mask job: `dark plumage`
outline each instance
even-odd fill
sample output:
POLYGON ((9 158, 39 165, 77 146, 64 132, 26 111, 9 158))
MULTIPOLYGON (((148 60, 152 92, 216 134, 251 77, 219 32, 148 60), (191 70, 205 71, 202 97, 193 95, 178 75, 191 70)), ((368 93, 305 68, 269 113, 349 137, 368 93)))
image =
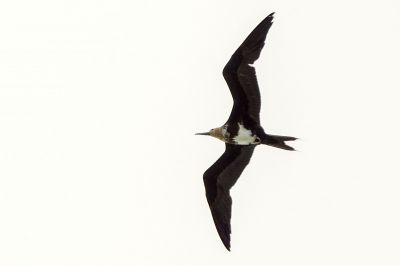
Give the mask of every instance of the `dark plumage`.
POLYGON ((226 144, 226 149, 222 156, 205 172, 203 176, 206 189, 206 195, 208 203, 210 207, 216 228, 223 243, 228 250, 230 250, 230 238, 231 228, 230 224, 231 216, 231 210, 232 200, 230 196, 229 190, 236 182, 244 169, 249 162, 255 147, 254 145, 238 145, 226 144))
POLYGON ((261 106, 261 98, 256 76, 255 68, 251 66, 259 57, 267 34, 272 24, 273 17, 274 13, 271 13, 256 27, 234 53, 226 65, 223 70, 223 75, 230 89, 233 99, 233 107, 227 122, 222 127, 213 129, 199 135, 210 135, 219 139, 226 143, 226 150, 222 155, 203 175, 207 199, 217 231, 225 247, 230 251, 230 244, 231 224, 230 226, 232 200, 229 193, 230 189, 237 181, 249 161, 257 144, 264 144, 275 147, 288 150, 295 150, 291 147, 286 145, 285 141, 291 141, 297 139, 293 137, 266 134, 260 124, 260 119, 259 115, 261 106))

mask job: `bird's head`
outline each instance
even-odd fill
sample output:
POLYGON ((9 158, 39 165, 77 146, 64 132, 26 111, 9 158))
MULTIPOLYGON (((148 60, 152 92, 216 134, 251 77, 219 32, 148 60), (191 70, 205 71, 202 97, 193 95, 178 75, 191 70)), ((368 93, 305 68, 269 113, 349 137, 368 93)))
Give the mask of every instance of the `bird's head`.
POLYGON ((225 141, 225 139, 224 135, 222 131, 222 130, 221 126, 220 128, 214 128, 207 132, 201 133, 197 133, 194 135, 205 135, 214 137, 223 141, 225 141))

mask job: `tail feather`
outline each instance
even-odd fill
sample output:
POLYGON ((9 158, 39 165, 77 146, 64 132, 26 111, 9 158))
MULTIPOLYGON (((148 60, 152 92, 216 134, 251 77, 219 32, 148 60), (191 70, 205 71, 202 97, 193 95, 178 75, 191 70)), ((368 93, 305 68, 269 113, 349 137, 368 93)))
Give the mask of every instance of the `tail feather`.
POLYGON ((296 137, 287 136, 271 135, 267 135, 265 139, 262 140, 262 144, 265 144, 274 147, 287 150, 295 150, 294 148, 286 144, 285 141, 293 141, 297 139, 296 137))

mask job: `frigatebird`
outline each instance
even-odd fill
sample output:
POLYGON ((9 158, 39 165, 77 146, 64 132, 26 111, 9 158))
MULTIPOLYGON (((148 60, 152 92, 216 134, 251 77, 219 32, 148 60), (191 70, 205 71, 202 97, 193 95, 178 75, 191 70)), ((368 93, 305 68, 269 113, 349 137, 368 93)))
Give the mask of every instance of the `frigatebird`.
POLYGON ((259 57, 265 41, 268 32, 273 22, 274 13, 271 13, 254 29, 234 53, 226 65, 223 70, 223 75, 230 90, 233 100, 233 107, 230 115, 227 121, 223 126, 212 129, 208 132, 202 133, 197 133, 197 135, 208 135, 224 141, 226 146, 225 151, 219 159, 209 168, 205 172, 203 176, 207 199, 217 231, 226 249, 230 250, 231 218, 231 210, 232 200, 230 196, 230 188, 234 185, 249 162, 254 150, 257 145, 263 144, 286 150, 295 150, 284 142, 298 139, 294 137, 266 134, 260 124, 260 115, 261 99, 255 69, 252 65, 259 57))

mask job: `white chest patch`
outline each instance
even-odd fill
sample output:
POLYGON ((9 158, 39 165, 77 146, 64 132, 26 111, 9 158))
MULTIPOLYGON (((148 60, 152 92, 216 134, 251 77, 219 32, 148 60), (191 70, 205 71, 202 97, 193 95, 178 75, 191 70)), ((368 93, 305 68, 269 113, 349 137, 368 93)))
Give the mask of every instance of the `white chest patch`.
POLYGON ((246 129, 242 124, 238 123, 239 127, 238 135, 237 136, 233 138, 236 143, 240 145, 248 145, 254 143, 256 139, 256 136, 252 134, 251 130, 246 129))

